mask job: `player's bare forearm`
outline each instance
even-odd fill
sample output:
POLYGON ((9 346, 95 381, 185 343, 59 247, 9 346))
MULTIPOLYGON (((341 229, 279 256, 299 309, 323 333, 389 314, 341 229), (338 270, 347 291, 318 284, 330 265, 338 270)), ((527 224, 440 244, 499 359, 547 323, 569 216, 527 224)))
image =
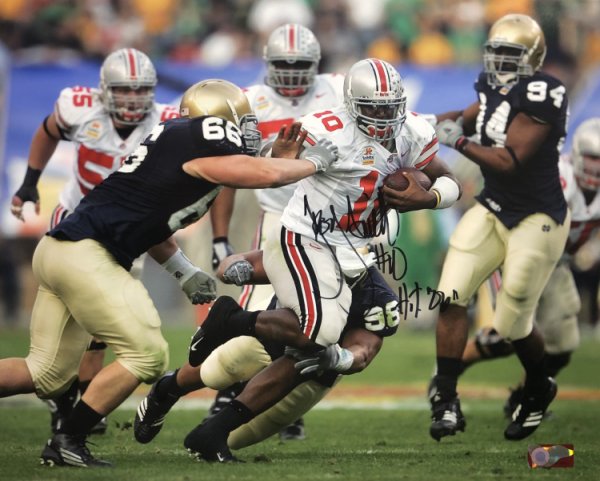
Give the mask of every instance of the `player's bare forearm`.
POLYGON ((233 155, 225 157, 208 157, 195 159, 184 164, 183 169, 186 173, 194 177, 201 178, 213 183, 236 188, 246 188, 250 189, 276 187, 289 184, 314 174, 316 170, 314 163, 303 159, 284 159, 280 158, 252 157, 244 155, 233 155))
POLYGON ((166 240, 156 245, 151 247, 147 252, 154 260, 160 264, 162 264, 168 260, 172 256, 176 253, 179 248, 174 238, 171 236, 166 240))
POLYGON ((213 234, 213 238, 228 237, 229 227, 230 222, 233 212, 236 190, 226 186, 217 196, 209 211, 213 234))
POLYGON ((381 349, 383 343, 383 339, 375 334, 363 328, 355 328, 348 331, 340 342, 340 346, 351 351, 354 357, 353 363, 349 370, 343 374, 351 374, 363 371, 372 361, 381 349))

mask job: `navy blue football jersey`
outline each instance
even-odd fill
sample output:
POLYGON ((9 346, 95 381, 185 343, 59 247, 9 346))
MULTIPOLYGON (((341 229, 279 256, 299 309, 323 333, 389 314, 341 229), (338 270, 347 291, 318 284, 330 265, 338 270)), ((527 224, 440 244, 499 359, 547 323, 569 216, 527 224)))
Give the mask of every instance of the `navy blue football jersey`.
POLYGON ((218 117, 204 116, 191 119, 174 119, 157 125, 135 152, 126 159, 120 169, 113 173, 83 198, 73 213, 47 234, 59 239, 76 241, 84 239, 94 239, 103 245, 125 269, 130 269, 133 260, 153 246, 167 239, 176 231, 196 221, 206 213, 222 186, 191 176, 183 172, 182 165, 195 158, 239 154, 245 151, 241 132, 234 124, 218 117))
POLYGON ((388 337, 396 333, 398 328, 398 324, 390 326, 371 326, 365 318, 365 312, 371 308, 377 306, 383 308, 389 303, 394 301, 399 302, 398 295, 388 284, 382 275, 374 265, 368 269, 367 275, 356 285, 352 289, 352 300, 346 326, 343 332, 353 328, 364 328, 371 331, 380 337, 388 337))
POLYGON ((504 175, 481 166, 485 186, 476 199, 491 211, 509 228, 516 226, 522 219, 534 213, 545 213, 561 224, 565 219, 567 207, 559 180, 558 161, 560 152, 566 133, 566 126, 568 114, 568 101, 564 85, 557 79, 543 72, 536 72, 533 76, 520 79, 518 83, 511 88, 493 88, 486 82, 486 73, 481 73, 474 86, 479 98, 480 108, 476 123, 476 128, 482 146, 503 147, 509 126, 517 114, 522 112, 539 121, 551 125, 549 136, 532 158, 524 164, 520 164, 515 172, 504 175))

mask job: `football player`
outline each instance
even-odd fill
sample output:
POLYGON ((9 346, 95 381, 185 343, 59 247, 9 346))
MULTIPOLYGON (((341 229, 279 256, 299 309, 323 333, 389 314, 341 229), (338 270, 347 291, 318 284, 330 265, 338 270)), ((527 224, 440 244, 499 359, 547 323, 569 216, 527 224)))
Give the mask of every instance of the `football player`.
MULTIPOLYGON (((406 99, 400 75, 391 65, 378 59, 365 59, 351 66, 344 82, 344 105, 304 115, 301 120, 307 134, 306 145, 313 145, 323 139, 329 139, 338 147, 340 159, 322 174, 299 183, 281 218, 280 224, 268 237, 263 250, 263 266, 277 297, 279 307, 287 308, 309 342, 303 349, 278 358, 252 378, 241 393, 223 409, 190 432, 184 442, 185 447, 199 457, 212 461, 232 460, 232 456, 227 444, 229 433, 279 401, 304 379, 294 366, 298 359, 318 355, 326 366, 340 372, 346 372, 354 362, 353 355, 336 344, 345 326, 351 302, 350 284, 365 274, 375 260, 362 250, 385 226, 385 207, 390 206, 401 212, 426 208, 443 208, 451 206, 459 196, 460 190, 457 182, 447 168, 436 156, 438 144, 434 129, 420 116, 405 113, 406 99), (402 166, 414 166, 424 171, 433 181, 432 189, 424 190, 409 173, 410 186, 404 191, 396 191, 383 185, 383 178, 402 166), (354 261, 351 270, 345 270, 349 263, 339 261, 342 252, 349 252, 354 261)), ((221 297, 215 303, 210 314, 193 339, 190 352, 190 365, 200 365, 211 351, 232 337, 248 334, 260 338, 276 338, 287 345, 286 332, 268 321, 270 311, 254 312, 243 311, 231 298, 221 297)))
POLYGON ((159 315, 142 283, 128 274, 133 260, 146 251, 177 279, 181 279, 195 291, 190 294, 194 302, 205 303, 215 298, 216 285, 213 278, 192 265, 172 240, 172 233, 202 218, 223 184, 239 188, 259 188, 286 184, 326 169, 337 158, 336 149, 326 141, 304 149, 299 159, 255 158, 260 140, 256 118, 243 92, 236 85, 220 80, 208 80, 194 85, 187 90, 181 102, 179 118, 156 125, 134 152, 124 160, 121 167, 85 196, 75 210, 42 238, 34 252, 33 271, 40 286, 32 313, 30 353, 27 357, 0 360, 0 397, 32 392, 43 398, 52 398, 65 391, 76 375, 80 360, 93 335, 111 348, 117 359, 99 372, 56 434, 49 440, 41 455, 42 463, 86 467, 105 467, 111 464, 93 456, 87 448, 86 438, 92 426, 122 403, 141 382, 154 382, 164 371, 168 362, 168 346, 161 333, 159 315))
MULTIPOLYGON (((134 422, 134 433, 137 440, 143 444, 153 440, 162 428, 166 415, 181 396, 204 387, 219 389, 226 386, 242 384, 283 354, 285 346, 281 343, 260 341, 252 337, 240 336, 232 339, 215 349, 200 366, 199 370, 188 363, 177 370, 166 374, 153 385, 148 395, 139 405, 134 422)), ((397 330, 400 320, 398 308, 398 297, 373 265, 368 270, 368 274, 358 279, 352 287, 352 302, 347 322, 337 349, 350 351, 353 359, 351 365, 343 374, 359 373, 366 368, 381 349, 384 338, 393 335, 397 330)), ((285 397, 269 409, 233 431, 226 440, 230 449, 239 449, 263 440, 276 433, 304 414, 322 399, 342 375, 334 370, 326 370, 321 374, 308 376, 285 397)), ((218 276, 223 282, 244 285, 250 282, 263 283, 269 282, 263 270, 261 250, 241 254, 235 254, 227 258, 220 264, 218 276)), ((299 361, 298 368, 307 372, 324 370, 323 361, 318 355, 299 361)), ((269 306, 271 310, 276 304, 274 299, 269 306)))
POLYGON ((438 289, 451 299, 449 306, 440 312, 436 328, 437 348, 437 371, 430 394, 432 417, 430 434, 436 440, 466 429, 456 388, 468 331, 467 305, 479 286, 502 265, 503 281, 497 299, 493 326, 500 335, 511 342, 526 372, 523 401, 518 404, 504 433, 505 439, 516 440, 528 437, 539 425, 544 413, 556 394, 556 383, 548 374, 544 361, 544 342, 537 328, 533 325, 532 316, 544 287, 563 251, 569 230, 570 217, 560 183, 558 167, 559 150, 566 132, 567 100, 565 87, 559 80, 541 71, 546 51, 544 35, 538 24, 529 15, 509 14, 492 24, 484 49, 484 68, 475 84, 477 101, 463 110, 437 115, 436 131, 440 142, 456 150, 481 167, 484 184, 475 206, 465 213, 451 237, 438 289), (468 137, 477 133, 477 142, 468 137))
MULTIPOLYGON (((80 200, 111 173, 120 167, 124 159, 133 152, 156 124, 179 116, 177 107, 154 102, 154 92, 157 81, 156 71, 150 59, 142 52, 132 48, 124 48, 111 53, 104 61, 100 70, 100 88, 72 87, 63 89, 55 104, 54 112, 46 117, 35 133, 29 152, 28 165, 23 183, 12 198, 11 213, 24 222, 23 205, 28 202, 34 203, 36 215, 40 213, 40 200, 37 187, 38 180, 53 154, 60 140, 74 142, 76 156, 69 179, 60 194, 59 203, 54 210, 50 222, 51 229, 74 210, 80 200)), ((72 408, 77 398, 84 393, 92 378, 103 366, 105 343, 93 340, 82 360, 79 376, 65 393, 56 399, 48 399, 52 414, 51 423, 52 431, 56 432, 72 408)), ((103 432, 108 423, 103 419, 92 431, 103 432)))
MULTIPOLYGON (((571 153, 560 156, 559 167, 562 189, 571 213, 570 229, 565 251, 551 275, 542 293, 535 311, 535 322, 544 337, 547 369, 548 374, 554 377, 569 364, 572 352, 579 346, 580 338, 577 317, 581 307, 581 301, 570 267, 570 260, 585 243, 596 235, 600 226, 600 203, 598 195, 600 188, 600 118, 591 118, 582 123, 574 132, 571 153)), ((512 345, 497 334, 493 328, 486 327, 481 329, 473 338, 468 341, 462 359, 465 368, 481 360, 488 360, 506 356, 513 353, 512 345)), ((505 405, 505 414, 510 417, 523 398, 524 388, 522 382, 513 390, 505 405)))
MULTIPOLYGON (((344 76, 337 74, 317 74, 321 56, 319 43, 311 30, 301 25, 290 23, 276 28, 270 35, 264 48, 263 58, 267 69, 263 83, 250 86, 245 91, 257 116, 262 139, 262 151, 268 152, 279 130, 307 113, 339 105, 343 102, 342 88, 344 76)), ((261 249, 270 230, 276 227, 284 209, 297 186, 293 184, 273 189, 262 189, 254 191, 261 211, 251 249, 261 249)), ((216 200, 211 213, 214 238, 213 243, 213 269, 217 269, 221 261, 234 252, 227 237, 233 206, 235 191, 225 189, 216 200)), ((271 284, 245 284, 239 299, 242 308, 251 310, 266 309, 273 295, 271 284)), ((210 413, 215 413, 237 394, 242 386, 237 384, 218 392, 210 413)), ((303 439, 305 435, 303 420, 299 419, 280 433, 282 440, 303 439)))

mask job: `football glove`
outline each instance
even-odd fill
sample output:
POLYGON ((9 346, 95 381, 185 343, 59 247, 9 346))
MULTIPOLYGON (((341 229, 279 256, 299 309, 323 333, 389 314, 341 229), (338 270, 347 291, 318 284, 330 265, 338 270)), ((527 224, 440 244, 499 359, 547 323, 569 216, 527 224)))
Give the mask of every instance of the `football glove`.
POLYGON ((197 268, 196 270, 191 276, 181 283, 180 282, 182 289, 193 304, 203 304, 208 303, 216 299, 216 280, 210 275, 197 268))
POLYGON ((455 121, 446 119, 438 123, 435 127, 436 132, 439 142, 452 148, 457 149, 464 138, 463 126, 463 120, 461 116, 455 121))
POLYGON ((337 146, 327 139, 319 139, 316 145, 305 147, 298 158, 308 160, 314 164, 316 168, 316 173, 321 172, 326 170, 331 164, 337 160, 338 156, 338 150, 337 146))
MULTIPOLYGON (((348 371, 353 364, 354 358, 352 352, 347 349, 343 348, 337 344, 333 344, 322 350, 317 353, 311 354, 310 357, 306 357, 295 363, 296 370, 300 371, 300 375, 307 375, 316 372, 328 370, 334 370, 340 373, 348 371)), ((297 357, 299 353, 295 353, 297 357)))
POLYGON ((227 237, 221 237, 213 240, 212 259, 212 267, 215 272, 217 270, 221 261, 235 252, 232 247, 228 241, 227 237))
POLYGON ((248 283, 252 278, 254 271, 253 267, 248 261, 244 260, 240 260, 235 262, 234 262, 224 271, 223 276, 223 281, 228 284, 234 284, 238 286, 242 286, 248 283))

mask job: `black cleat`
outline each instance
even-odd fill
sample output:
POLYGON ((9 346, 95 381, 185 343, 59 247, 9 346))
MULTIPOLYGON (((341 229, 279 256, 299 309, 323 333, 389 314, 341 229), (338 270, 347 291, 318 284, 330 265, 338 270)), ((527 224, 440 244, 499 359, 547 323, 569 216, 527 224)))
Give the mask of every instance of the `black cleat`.
POLYGON ((519 384, 515 389, 510 388, 510 394, 503 407, 504 416, 508 419, 512 419, 512 414, 515 410, 518 405, 522 402, 524 395, 524 386, 519 384))
POLYGON ((432 401, 432 420, 430 428, 430 434, 436 441, 440 441, 442 437, 453 435, 458 431, 464 432, 466 425, 465 419, 460 407, 460 402, 457 397, 449 401, 432 401))
POLYGON ((112 467, 111 463, 94 457, 87 448, 85 436, 73 436, 65 434, 55 434, 47 443, 40 457, 40 461, 41 465, 54 466, 96 467, 112 467))
POLYGON ((164 375, 157 381, 153 384, 149 393, 141 402, 137 409, 134 421, 134 436, 137 441, 144 444, 148 443, 156 437, 162 428, 167 414, 171 408, 177 401, 180 397, 167 394, 166 399, 159 399, 156 392, 157 386, 166 377, 176 375, 173 371, 164 375))
POLYGON ((279 433, 279 437, 281 441, 299 440, 303 440, 306 438, 305 429, 303 418, 299 418, 298 420, 282 429, 279 433))
POLYGON ((232 298, 228 296, 221 296, 215 301, 202 325, 198 329, 192 338, 189 350, 189 364, 194 367, 198 366, 218 347, 235 336, 225 331, 223 320, 228 318, 234 313, 242 310, 238 303, 232 298))
POLYGON ((201 423, 188 434, 184 441, 184 446, 187 450, 190 456, 198 460, 204 460, 210 462, 228 463, 233 462, 242 462, 232 454, 227 444, 227 434, 217 433, 214 430, 207 427, 209 423, 201 423))
POLYGON ((549 405, 555 397, 557 392, 557 385, 553 378, 549 377, 547 386, 544 391, 530 396, 524 393, 523 398, 517 406, 512 414, 512 421, 508 426, 504 432, 504 437, 508 440, 520 440, 525 438, 532 434, 538 427, 542 421, 549 405))

